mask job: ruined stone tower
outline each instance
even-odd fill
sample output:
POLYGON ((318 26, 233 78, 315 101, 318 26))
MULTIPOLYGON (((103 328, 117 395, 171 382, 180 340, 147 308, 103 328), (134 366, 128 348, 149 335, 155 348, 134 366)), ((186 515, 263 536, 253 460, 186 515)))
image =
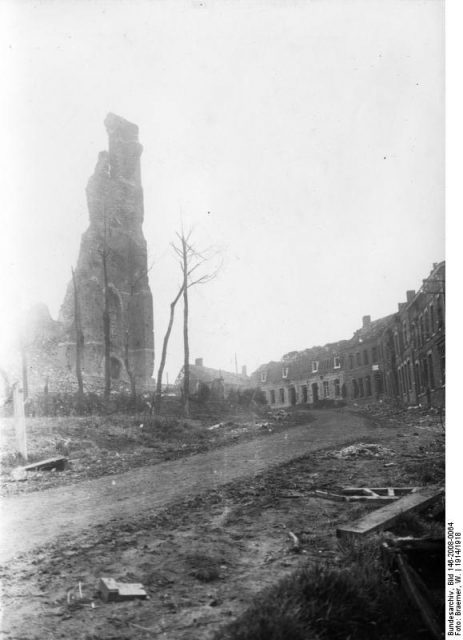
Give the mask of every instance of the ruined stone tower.
MULTIPOLYGON (((77 266, 75 271, 77 284, 84 344, 83 370, 86 375, 104 375, 104 356, 103 320, 104 298, 103 253, 106 257, 109 288, 111 340, 111 375, 113 379, 127 379, 126 355, 131 369, 139 381, 147 381, 152 375, 154 362, 153 303, 148 278, 147 248, 142 229, 144 214, 140 167, 140 157, 143 149, 138 140, 138 127, 122 118, 110 113, 104 122, 109 138, 109 150, 100 152, 94 173, 90 178, 86 189, 90 223, 82 238, 77 266)), ((66 339, 61 345, 62 356, 68 368, 73 369, 75 360, 75 336, 73 286, 70 282, 60 313, 60 320, 64 325, 66 339)))

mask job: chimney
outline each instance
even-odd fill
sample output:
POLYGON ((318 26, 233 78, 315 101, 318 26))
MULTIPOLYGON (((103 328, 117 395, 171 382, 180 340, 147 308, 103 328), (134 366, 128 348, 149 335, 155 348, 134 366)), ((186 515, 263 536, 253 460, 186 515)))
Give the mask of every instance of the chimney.
POLYGON ((203 364, 203 358, 196 358, 195 361, 195 366, 201 367, 205 366, 203 364))
POLYGON ((247 377, 247 367, 248 366, 244 365, 242 367, 242 375, 243 377, 247 377))
POLYGON ((407 303, 411 302, 415 296, 416 294, 415 290, 408 290, 406 293, 407 303))
POLYGON ((366 328, 370 325, 371 321, 371 316, 369 315, 365 315, 367 316, 363 316, 362 321, 362 328, 366 328))

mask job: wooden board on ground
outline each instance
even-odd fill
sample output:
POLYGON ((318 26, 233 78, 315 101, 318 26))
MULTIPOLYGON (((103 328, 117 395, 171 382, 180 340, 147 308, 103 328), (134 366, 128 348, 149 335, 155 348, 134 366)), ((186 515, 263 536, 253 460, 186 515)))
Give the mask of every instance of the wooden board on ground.
POLYGON ((344 487, 341 492, 345 495, 351 495, 355 496, 358 495, 383 496, 387 496, 391 497, 396 496, 402 496, 419 490, 419 487, 344 487))
POLYGON ((121 583, 111 578, 101 578, 100 581, 98 590, 102 598, 105 602, 138 599, 147 599, 147 594, 142 584, 138 583, 121 583))
POLYGON ((24 467, 23 468, 27 471, 38 471, 51 470, 55 469, 58 471, 64 470, 68 459, 65 457, 56 457, 32 463, 24 467))
POLYGON ((385 506, 350 524, 338 527, 337 532, 337 537, 346 537, 351 536, 360 537, 389 527, 403 514, 423 510, 441 497, 445 489, 432 486, 407 495, 385 506))

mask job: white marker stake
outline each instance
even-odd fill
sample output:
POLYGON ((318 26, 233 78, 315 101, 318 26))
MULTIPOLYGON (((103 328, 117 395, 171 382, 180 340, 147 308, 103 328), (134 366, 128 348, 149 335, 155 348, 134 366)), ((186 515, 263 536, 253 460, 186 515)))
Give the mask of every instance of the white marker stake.
POLYGON ((27 449, 26 428, 24 406, 24 401, 23 390, 17 385, 14 386, 14 407, 15 425, 17 449, 27 462, 27 449))

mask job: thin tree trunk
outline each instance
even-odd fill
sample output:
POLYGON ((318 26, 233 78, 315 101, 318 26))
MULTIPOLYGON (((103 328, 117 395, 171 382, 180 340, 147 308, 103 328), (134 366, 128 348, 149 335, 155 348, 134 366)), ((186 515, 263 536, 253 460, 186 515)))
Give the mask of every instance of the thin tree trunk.
POLYGON ((160 363, 158 370, 156 388, 154 402, 154 408, 156 413, 160 412, 162 400, 162 379, 167 356, 167 349, 174 320, 175 308, 178 301, 183 293, 184 285, 182 285, 175 299, 170 303, 170 316, 167 330, 163 342, 162 353, 160 363))
POLYGON ((83 343, 83 337, 81 327, 77 285, 74 269, 71 267, 74 292, 74 319, 76 339, 76 359, 75 363, 79 397, 82 398, 84 393, 83 384, 81 362, 81 355, 83 343))
POLYGON ((136 395, 137 397, 136 388, 136 377, 132 370, 130 365, 129 352, 129 333, 128 328, 125 333, 124 358, 124 362, 127 373, 129 378, 131 391, 131 399, 134 409, 136 406, 136 395))
POLYGON ((183 261, 183 289, 184 311, 184 325, 183 329, 184 339, 184 378, 183 383, 184 405, 184 411, 185 417, 190 417, 189 390, 190 385, 189 366, 189 347, 188 324, 188 266, 187 243, 184 237, 182 237, 183 261))
POLYGON ((102 254, 104 286, 104 301, 103 322, 104 344, 104 374, 105 380, 104 397, 107 401, 110 397, 111 385, 110 356, 111 347, 110 328, 109 299, 109 293, 107 271, 107 262, 106 247, 105 247, 102 254))

